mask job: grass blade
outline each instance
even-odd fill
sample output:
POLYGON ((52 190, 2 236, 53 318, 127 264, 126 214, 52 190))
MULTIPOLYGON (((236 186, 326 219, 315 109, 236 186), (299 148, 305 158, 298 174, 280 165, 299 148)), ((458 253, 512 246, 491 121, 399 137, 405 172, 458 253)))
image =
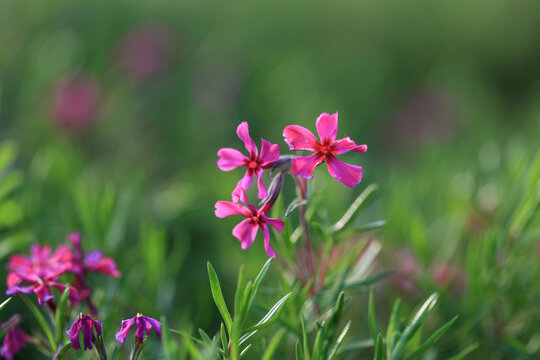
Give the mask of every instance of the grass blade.
POLYGON ((224 321, 228 331, 231 332, 232 326, 232 320, 229 312, 225 303, 220 285, 219 280, 215 271, 209 261, 207 265, 212 295, 215 303, 224 321))
POLYGON ((406 357, 406 360, 410 360, 415 358, 419 356, 439 339, 454 323, 458 317, 456 314, 456 316, 436 331, 419 347, 412 353, 406 357))

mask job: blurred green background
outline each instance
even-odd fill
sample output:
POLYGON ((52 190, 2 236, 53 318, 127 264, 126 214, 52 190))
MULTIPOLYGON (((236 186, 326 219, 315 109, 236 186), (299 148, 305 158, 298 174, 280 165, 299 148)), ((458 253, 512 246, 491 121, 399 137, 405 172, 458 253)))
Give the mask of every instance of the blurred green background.
MULTIPOLYGON (((214 202, 227 199, 242 172, 222 173, 215 166, 219 147, 243 147, 234 130, 239 123, 247 120, 257 145, 261 136, 289 152, 281 136, 284 125, 297 124, 312 129, 319 113, 339 111, 339 137, 347 136, 370 147, 365 155, 346 155, 344 160, 364 167, 364 181, 352 191, 331 178, 323 168, 317 170, 317 186, 323 190, 329 216, 335 220, 369 183, 378 183, 381 189, 367 212, 369 220, 386 219, 387 226, 373 235, 384 244, 379 267, 395 269, 394 275, 377 286, 380 316, 385 318, 395 297, 402 296, 413 305, 433 291, 441 291, 440 324, 459 313, 461 319, 440 346, 451 354, 477 341, 480 346, 471 359, 524 359, 540 357, 540 296, 538 191, 540 127, 540 2, 533 0, 503 1, 273 1, 20 1, 0 0, 0 142, 18 155, 2 176, 14 175, 0 205, 0 258, 4 264, 11 253, 27 253, 31 242, 59 244, 71 230, 81 231, 85 249, 101 248, 116 260, 123 275, 119 280, 95 277, 99 303, 110 303, 108 322, 112 328, 138 311, 150 316, 168 315, 175 327, 218 329, 217 312, 212 302, 206 275, 206 260, 212 261, 230 297, 240 262, 253 274, 266 259, 261 240, 244 252, 230 233, 235 219, 219 220, 214 215, 214 202)), ((363 318, 357 318, 358 331, 367 332, 363 318)), ((363 296, 357 306, 368 307, 363 296)))

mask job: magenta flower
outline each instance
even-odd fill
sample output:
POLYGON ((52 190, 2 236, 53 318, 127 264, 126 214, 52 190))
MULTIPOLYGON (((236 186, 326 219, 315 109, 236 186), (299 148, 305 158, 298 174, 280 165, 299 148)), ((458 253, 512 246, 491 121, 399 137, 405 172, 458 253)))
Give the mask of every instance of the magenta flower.
POLYGON ((97 114, 100 95, 98 84, 94 79, 78 75, 67 75, 59 80, 53 93, 52 106, 52 117, 54 122, 62 128, 69 132, 76 134, 85 132, 90 126, 96 122, 98 118, 97 114))
POLYGON ((7 322, 1 324, 2 329, 6 332, 0 352, 0 356, 7 360, 12 360, 17 353, 23 348, 27 346, 25 345, 32 340, 30 336, 20 329, 17 326, 20 321, 20 317, 18 314, 14 314, 7 322))
POLYGON ((233 215, 242 215, 247 218, 235 226, 232 232, 233 236, 237 238, 241 243, 241 249, 247 249, 252 245, 259 229, 263 232, 265 250, 268 256, 275 258, 276 254, 270 244, 270 234, 268 225, 272 226, 280 233, 284 226, 284 222, 280 219, 268 218, 266 214, 270 208, 271 204, 266 204, 262 206, 260 210, 256 207, 250 204, 244 192, 241 188, 235 193, 245 205, 228 201, 218 201, 215 205, 215 214, 219 219, 233 215))
POLYGON ((81 350, 79 338, 79 332, 82 331, 83 335, 83 340, 84 350, 91 349, 93 348, 92 343, 96 341, 98 336, 99 338, 102 334, 102 322, 95 320, 89 315, 84 314, 80 313, 79 315, 72 325, 70 329, 66 332, 68 336, 71 341, 71 345, 73 349, 81 350))
POLYGON ((291 151, 311 151, 316 153, 309 156, 300 156, 291 160, 291 169, 293 174, 301 176, 305 178, 312 178, 312 174, 315 168, 324 161, 326 161, 330 175, 349 187, 353 187, 361 181, 362 175, 362 167, 347 164, 337 159, 335 155, 339 155, 350 151, 359 152, 367 152, 367 145, 358 145, 348 137, 336 140, 338 123, 338 112, 332 115, 324 113, 319 116, 316 121, 316 126, 320 141, 319 143, 312 132, 302 126, 292 125, 285 127, 283 135, 291 151))
POLYGON ((115 339, 123 344, 124 344, 128 334, 131 327, 135 324, 136 328, 135 333, 136 343, 141 344, 144 340, 144 334, 150 337, 150 332, 153 327, 155 332, 159 339, 161 339, 161 323, 154 319, 143 315, 139 313, 136 316, 130 319, 124 320, 122 322, 120 331, 116 333, 115 339))
MULTIPOLYGON (((63 292, 66 286, 57 282, 59 276, 66 272, 70 271, 72 264, 72 255, 68 248, 64 245, 60 245, 55 252, 51 254, 51 249, 48 245, 42 246, 36 244, 31 246, 30 253, 30 257, 22 255, 12 255, 8 263, 7 289, 6 294, 11 295, 18 293, 30 293, 34 292, 37 296, 41 307, 46 302, 53 299, 50 288, 54 287, 63 292), (22 283, 29 283, 29 285, 22 285, 22 283)), ((70 287, 69 299, 74 303, 78 302, 78 294, 75 288, 70 287)))
POLYGON ((237 136, 244 142, 245 147, 249 154, 249 158, 237 150, 230 148, 221 148, 217 154, 220 158, 217 162, 217 167, 223 171, 230 171, 238 167, 246 167, 247 170, 244 176, 238 183, 232 195, 233 201, 237 202, 239 200, 235 193, 239 188, 247 190, 250 186, 255 175, 258 180, 258 198, 263 199, 268 196, 267 190, 262 182, 261 177, 263 170, 272 166, 272 163, 279 159, 279 146, 271 143, 261 138, 261 152, 259 155, 256 145, 250 136, 247 122, 242 122, 237 128, 237 136))

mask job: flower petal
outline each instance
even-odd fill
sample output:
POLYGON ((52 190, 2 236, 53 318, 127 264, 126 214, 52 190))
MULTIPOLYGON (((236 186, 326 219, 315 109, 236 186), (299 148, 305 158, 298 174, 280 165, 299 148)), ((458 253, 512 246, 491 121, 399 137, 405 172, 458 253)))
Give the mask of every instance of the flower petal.
POLYGON ((358 152, 362 152, 362 153, 367 151, 367 145, 358 145, 352 140, 348 137, 346 137, 339 140, 338 140, 333 143, 333 149, 332 153, 337 155, 345 153, 351 151, 358 152))
POLYGON ((143 316, 136 316, 136 328, 135 335, 140 344, 141 343, 142 343, 144 339, 144 335, 146 328, 146 323, 143 316))
POLYGON ((72 324, 71 328, 66 332, 66 333, 70 340, 73 349, 80 350, 79 333, 80 326, 80 322, 76 321, 72 324))
POLYGON ((92 330, 92 325, 91 320, 87 319, 83 321, 81 321, 81 329, 83 333, 83 338, 84 350, 91 349, 92 349, 92 335, 93 337, 92 330))
POLYGON ((222 148, 216 153, 220 158, 218 159, 217 164, 218 168, 223 171, 230 171, 236 168, 245 164, 245 160, 250 160, 239 151, 235 149, 229 148, 222 148))
POLYGON ((156 333, 156 334, 160 340, 161 338, 161 323, 155 319, 148 317, 146 317, 147 322, 149 323, 156 333))
POLYGON ((219 218, 224 218, 233 215, 238 215, 251 216, 251 212, 244 206, 238 203, 227 201, 218 201, 215 205, 215 215, 219 218))
POLYGON ((327 156, 326 160, 328 167, 329 173, 335 178, 339 181, 348 186, 352 188, 361 181, 362 175, 362 167, 358 166, 350 165, 342 162, 333 156, 327 156))
POLYGON ((241 243, 241 248, 246 249, 250 247, 253 243, 255 239, 258 230, 258 226, 250 223, 250 219, 245 219, 235 226, 232 232, 233 236, 237 238, 241 243))
POLYGON ((130 318, 132 319, 123 320, 121 324, 121 328, 119 332, 117 332, 115 336, 116 340, 123 344, 124 344, 128 334, 131 327, 134 323, 135 322, 135 318, 130 318))
POLYGON ((258 169, 258 171, 256 172, 258 187, 258 198, 261 199, 265 199, 268 197, 268 193, 262 181, 262 175, 263 171, 262 169, 258 169))
POLYGON ((270 235, 268 227, 264 224, 261 224, 261 228, 263 233, 265 250, 268 256, 272 258, 276 258, 277 257, 275 252, 271 246, 270 243, 270 235))
POLYGON ((232 193, 232 199, 234 202, 238 202, 238 200, 241 200, 240 196, 238 195, 240 190, 244 191, 248 189, 251 185, 253 178, 253 172, 248 169, 245 174, 243 178, 239 180, 235 188, 232 193))
POLYGON ((278 233, 280 233, 284 227, 284 222, 280 219, 271 218, 267 217, 264 217, 264 222, 274 227, 278 233))
POLYGON ((245 147, 252 157, 253 158, 254 158, 258 155, 258 151, 256 146, 254 142, 250 136, 249 133, 248 123, 246 122, 242 122, 237 128, 237 134, 240 139, 244 142, 245 146, 245 147))
POLYGON ((279 156, 280 152, 279 145, 271 143, 262 138, 261 139, 261 152, 259 158, 262 162, 262 166, 265 166, 270 164, 279 160, 279 156))
POLYGON ((301 126, 297 125, 289 125, 284 128, 283 135, 285 138, 285 142, 289 145, 290 150, 297 151, 305 150, 308 151, 315 151, 315 147, 319 144, 317 140, 311 131, 301 126))
POLYGON ((305 178, 312 178, 312 174, 315 168, 324 161, 324 156, 318 153, 308 156, 303 156, 297 157, 291 160, 291 169, 294 175, 299 175, 305 178))
POLYGON ((322 113, 317 119, 316 121, 316 125, 317 131, 322 145, 326 140, 334 141, 337 135, 338 119, 338 114, 337 112, 332 115, 326 113, 322 113))

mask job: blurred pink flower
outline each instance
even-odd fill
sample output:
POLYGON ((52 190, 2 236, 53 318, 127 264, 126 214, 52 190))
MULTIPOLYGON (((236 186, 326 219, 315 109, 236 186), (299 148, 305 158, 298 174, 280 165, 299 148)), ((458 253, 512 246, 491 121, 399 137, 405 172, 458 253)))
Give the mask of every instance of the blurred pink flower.
POLYGON ((316 121, 316 126, 320 141, 319 143, 312 132, 302 126, 292 125, 285 127, 283 135, 291 151, 311 151, 316 153, 314 155, 297 157, 291 160, 291 169, 293 174, 301 176, 305 178, 312 178, 312 174, 315 168, 324 161, 326 161, 330 175, 346 185, 352 188, 361 181, 362 175, 362 167, 343 163, 334 156, 351 151, 358 152, 367 152, 367 145, 358 145, 348 137, 336 141, 338 122, 338 112, 332 115, 324 113, 319 116, 316 121))
POLYGON ((268 256, 275 258, 276 254, 270 244, 270 234, 268 225, 272 226, 280 233, 284 226, 284 222, 280 219, 269 218, 266 215, 271 205, 267 204, 263 205, 260 209, 250 204, 245 194, 244 190, 240 188, 237 194, 244 205, 238 203, 227 201, 218 201, 215 205, 215 215, 219 218, 224 218, 233 215, 241 215, 247 218, 241 221, 232 231, 233 236, 237 238, 241 243, 241 249, 247 249, 252 245, 259 229, 263 232, 265 250, 268 256))
POLYGON ((419 291, 416 285, 416 280, 420 270, 420 266, 413 253, 408 248, 399 248, 394 253, 392 257, 392 264, 394 272, 391 277, 391 280, 394 286, 398 288, 404 294, 412 296, 416 295, 419 291))
POLYGON ((261 153, 259 154, 256 146, 249 134, 248 122, 242 122, 237 128, 237 136, 244 142, 245 147, 249 154, 249 158, 236 149, 228 148, 223 148, 218 151, 217 155, 220 157, 217 162, 217 167, 223 171, 230 171, 238 167, 246 167, 247 170, 244 176, 238 183, 232 194, 233 201, 237 202, 239 198, 235 194, 239 188, 246 190, 250 187, 254 176, 258 178, 258 198, 265 199, 268 195, 267 191, 262 181, 261 177, 264 169, 271 167, 273 163, 279 159, 279 146, 271 143, 261 138, 261 153))
POLYGON ((25 345, 32 340, 30 336, 16 326, 20 323, 20 315, 15 314, 6 322, 1 324, 1 328, 6 332, 4 338, 2 347, 0 349, 0 356, 7 360, 12 360, 17 353, 23 348, 27 346, 25 345))
MULTIPOLYGON (((68 248, 64 245, 60 245, 55 252, 51 254, 51 247, 46 245, 42 246, 36 244, 31 246, 30 250, 31 254, 30 257, 22 255, 12 255, 9 260, 7 267, 9 272, 7 278, 7 295, 13 295, 17 293, 29 293, 34 292, 37 296, 41 307, 46 302, 54 298, 51 292, 51 288, 54 287, 63 292, 66 286, 57 282, 58 277, 64 273, 70 271, 72 263, 72 255, 68 248), (31 285, 20 285, 25 282, 31 285)), ((70 287, 70 301, 75 303, 78 302, 78 294, 75 288, 70 287)))
POLYGON ((465 284, 465 272, 463 268, 455 266, 449 263, 435 263, 432 270, 432 277, 436 285, 442 288, 450 287, 450 290, 454 293, 460 293, 464 290, 465 284))
POLYGON ((124 320, 122 322, 120 331, 116 333, 115 339, 123 344, 124 344, 130 329, 134 325, 136 326, 135 335, 135 340, 138 344, 142 344, 144 340, 144 334, 150 337, 150 332, 153 327, 155 332, 159 339, 161 339, 161 323, 155 319, 145 316, 139 313, 134 317, 130 319, 124 320))
POLYGON ((95 80, 91 78, 78 75, 68 75, 59 80, 54 90, 52 104, 52 117, 54 122, 66 131, 77 134, 86 131, 91 125, 97 121, 97 110, 99 98, 99 88, 95 80))
POLYGON ((171 64, 174 51, 174 38, 172 33, 167 27, 160 25, 153 25, 130 30, 121 40, 119 46, 121 63, 127 73, 137 78, 147 78, 165 71, 171 64))

